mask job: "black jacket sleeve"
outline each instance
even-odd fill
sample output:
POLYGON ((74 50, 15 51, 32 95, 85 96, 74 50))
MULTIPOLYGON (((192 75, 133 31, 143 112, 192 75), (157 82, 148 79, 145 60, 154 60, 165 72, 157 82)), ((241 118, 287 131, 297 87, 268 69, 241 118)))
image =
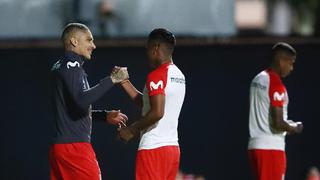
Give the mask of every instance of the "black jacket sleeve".
POLYGON ((91 104, 97 100, 113 86, 113 84, 109 76, 101 80, 98 84, 91 88, 85 89, 86 85, 87 81, 86 82, 85 76, 86 76, 84 71, 81 67, 75 66, 77 67, 73 67, 65 68, 61 71, 60 76, 73 100, 79 107, 84 109, 88 108, 91 104))

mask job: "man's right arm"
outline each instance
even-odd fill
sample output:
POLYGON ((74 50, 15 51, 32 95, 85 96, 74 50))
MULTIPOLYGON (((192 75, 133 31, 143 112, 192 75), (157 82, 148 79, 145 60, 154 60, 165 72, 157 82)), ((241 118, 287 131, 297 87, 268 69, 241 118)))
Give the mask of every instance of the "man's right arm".
POLYGON ((274 129, 277 131, 287 131, 289 134, 300 133, 302 132, 303 127, 302 123, 298 122, 295 123, 295 122, 290 123, 284 120, 283 117, 283 107, 275 106, 271 106, 272 127, 274 129))
POLYGON ((139 108, 142 108, 143 104, 142 99, 142 93, 135 88, 129 80, 124 80, 126 81, 121 82, 121 85, 122 87, 126 92, 129 96, 139 108))
POLYGON ((275 131, 280 132, 286 131, 290 134, 296 133, 300 133, 302 131, 303 127, 301 122, 297 123, 288 121, 283 118, 283 109, 285 104, 286 94, 286 90, 280 79, 275 78, 271 75, 270 80, 269 93, 271 117, 272 119, 271 126, 275 131))

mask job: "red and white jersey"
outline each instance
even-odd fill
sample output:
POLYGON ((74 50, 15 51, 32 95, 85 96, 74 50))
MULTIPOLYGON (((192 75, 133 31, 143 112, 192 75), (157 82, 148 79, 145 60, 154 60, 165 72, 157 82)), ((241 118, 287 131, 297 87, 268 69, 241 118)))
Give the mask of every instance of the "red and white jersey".
POLYGON ((271 106, 283 108, 283 119, 287 121, 287 109, 289 100, 287 92, 285 87, 282 82, 280 77, 277 73, 270 69, 261 72, 252 80, 250 90, 250 102, 249 123, 249 127, 250 137, 248 147, 248 149, 264 149, 285 150, 285 138, 286 132, 280 132, 272 129, 271 122, 272 122, 270 109, 271 106))
POLYGON ((141 138, 139 146, 139 150, 142 149, 152 149, 164 146, 174 145, 178 145, 178 131, 177 133, 178 121, 179 115, 182 107, 185 95, 185 78, 183 74, 179 69, 179 68, 172 63, 167 63, 160 66, 149 74, 147 78, 147 82, 143 92, 143 101, 142 116, 146 115, 150 109, 149 97, 156 95, 161 94, 165 95, 165 102, 164 115, 158 122, 141 133, 141 138))

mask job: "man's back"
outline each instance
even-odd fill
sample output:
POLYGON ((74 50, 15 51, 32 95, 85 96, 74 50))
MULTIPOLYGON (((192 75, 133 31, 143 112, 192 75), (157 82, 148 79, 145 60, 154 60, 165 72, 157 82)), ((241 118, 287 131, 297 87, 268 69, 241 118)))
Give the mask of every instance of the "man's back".
POLYGON ((284 150, 285 146, 284 137, 286 132, 276 132, 272 127, 271 121, 272 122, 270 110, 270 105, 279 106, 283 106, 283 117, 285 121, 287 118, 287 111, 288 99, 285 87, 282 83, 280 78, 276 73, 269 69, 258 74, 252 81, 250 89, 250 105, 249 124, 250 136, 249 145, 248 149, 277 149, 284 150))
POLYGON ((163 146, 172 145, 178 145, 178 134, 177 130, 178 122, 179 115, 183 104, 185 93, 185 78, 183 74, 178 67, 171 63, 167 63, 162 65, 150 73, 149 73, 147 81, 146 86, 143 93, 143 106, 142 113, 143 117, 148 112, 150 108, 149 99, 150 96, 158 94, 165 94, 165 105, 164 114, 162 118, 155 124, 142 133, 142 136, 140 142, 139 149, 151 149, 163 146))

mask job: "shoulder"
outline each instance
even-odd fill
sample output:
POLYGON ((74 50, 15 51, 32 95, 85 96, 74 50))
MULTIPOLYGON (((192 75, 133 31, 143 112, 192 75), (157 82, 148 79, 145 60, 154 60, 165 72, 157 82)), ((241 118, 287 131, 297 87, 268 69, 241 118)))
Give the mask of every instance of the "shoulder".
POLYGON ((58 71, 61 67, 61 61, 59 60, 57 61, 52 65, 51 70, 52 71, 58 71))
POLYGON ((170 66, 168 68, 169 73, 170 73, 176 76, 183 77, 184 79, 184 75, 183 72, 174 64, 170 64, 170 66))
POLYGON ((266 91, 268 89, 269 85, 269 76, 266 71, 263 71, 261 72, 255 76, 251 83, 250 88, 253 89, 258 89, 264 91, 266 91))
POLYGON ((148 74, 148 78, 161 77, 167 74, 169 67, 169 65, 164 65, 166 66, 161 66, 152 71, 148 74))
POLYGON ((269 83, 269 78, 270 80, 269 73, 268 75, 267 71, 263 70, 265 71, 262 71, 258 74, 256 75, 252 81, 252 83, 256 83, 263 84, 265 85, 269 83))
POLYGON ((79 61, 73 60, 67 60, 65 59, 61 61, 61 71, 66 72, 75 72, 82 71, 82 67, 79 61))
POLYGON ((270 80, 270 84, 275 85, 283 85, 282 82, 281 78, 276 73, 272 72, 268 72, 270 80))
POLYGON ((164 94, 164 90, 166 87, 167 83, 168 71, 169 65, 165 64, 152 71, 148 74, 147 81, 146 85, 150 96, 157 94, 164 94))
POLYGON ((168 73, 169 65, 163 65, 159 67, 149 73, 147 77, 147 81, 148 83, 152 82, 156 82, 163 81, 166 83, 167 77, 168 77, 168 73))
POLYGON ((62 59, 58 61, 52 66, 52 71, 57 75, 64 78, 68 78, 81 76, 85 73, 82 67, 81 66, 80 62, 74 60, 70 60, 62 59))

